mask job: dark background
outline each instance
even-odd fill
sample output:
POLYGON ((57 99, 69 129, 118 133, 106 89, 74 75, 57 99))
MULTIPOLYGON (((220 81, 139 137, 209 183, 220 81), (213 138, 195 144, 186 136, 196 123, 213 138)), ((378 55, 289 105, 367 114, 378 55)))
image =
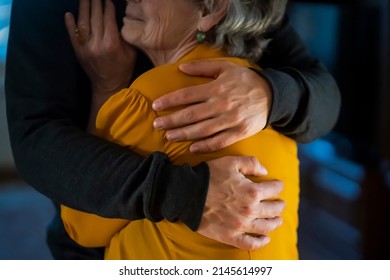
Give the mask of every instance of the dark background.
POLYGON ((388 0, 360 0, 346 1, 290 1, 289 13, 293 24, 313 53, 325 64, 335 77, 340 87, 342 98, 342 106, 339 120, 333 132, 314 143, 300 146, 302 202, 300 213, 301 220, 300 237, 301 254, 302 258, 329 259, 390 259, 389 231, 390 195, 390 111, 390 43, 390 5, 388 0))
MULTIPOLYGON (((389 227, 390 199, 390 79, 390 5, 388 0, 300 1, 291 0, 288 11, 291 21, 314 55, 318 57, 336 78, 342 94, 342 107, 339 120, 335 128, 331 133, 312 143, 299 146, 299 155, 301 162, 301 197, 299 239, 301 259, 390 259, 390 231, 389 227)), ((1 89, 0 94, 0 259, 51 259, 45 243, 45 228, 52 217, 53 209, 50 201, 19 180, 12 161, 6 127, 4 107, 4 93, 1 89)), ((1 82, 4 74, 4 54, 6 41, 2 40, 7 31, 7 22, 6 13, 10 6, 11 0, 0 0, 0 22, 1 82)))

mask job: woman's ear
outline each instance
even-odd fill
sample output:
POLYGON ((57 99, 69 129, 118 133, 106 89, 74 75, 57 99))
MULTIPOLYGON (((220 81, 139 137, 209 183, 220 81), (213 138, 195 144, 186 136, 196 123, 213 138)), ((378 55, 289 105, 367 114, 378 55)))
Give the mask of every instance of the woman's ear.
POLYGON ((229 0, 217 0, 219 1, 215 1, 215 6, 213 10, 211 11, 204 10, 202 16, 201 16, 198 29, 202 31, 203 32, 207 32, 213 27, 219 23, 226 15, 227 14, 228 4, 229 0))

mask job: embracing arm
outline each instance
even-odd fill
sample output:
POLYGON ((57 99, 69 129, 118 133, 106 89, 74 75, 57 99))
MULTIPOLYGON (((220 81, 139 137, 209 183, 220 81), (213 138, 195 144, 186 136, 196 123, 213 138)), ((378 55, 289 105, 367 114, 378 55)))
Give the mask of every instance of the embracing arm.
POLYGON ((310 54, 301 40, 289 24, 286 16, 283 24, 268 36, 272 40, 259 63, 263 70, 257 73, 249 69, 229 62, 201 61, 182 64, 179 69, 188 75, 212 77, 214 81, 201 85, 178 90, 161 97, 155 101, 153 105, 155 110, 162 110, 182 105, 189 105, 171 114, 156 119, 154 125, 158 129, 170 129, 166 134, 169 141, 198 140, 191 147, 192 152, 208 152, 221 149, 250 136, 264 129, 267 124, 272 126, 278 131, 300 142, 309 142, 329 132, 333 127, 337 119, 340 106, 340 95, 338 87, 334 79, 326 69, 314 58, 310 54))
MULTIPOLYGON (((75 56, 66 33, 63 16, 71 7, 70 1, 57 1, 51 5, 47 1, 13 0, 5 82, 7 103, 7 113, 12 147, 17 168, 22 178, 38 190, 55 201, 78 209, 108 217, 117 217, 131 219, 147 218, 156 221, 164 217, 170 220, 180 220, 194 228, 199 224, 203 210, 209 182, 209 169, 205 163, 196 167, 171 165, 163 153, 155 153, 145 159, 124 148, 102 140, 84 132, 89 112, 89 84, 87 78, 83 73, 75 56)), ((73 10, 77 9, 78 1, 73 1, 73 10)))
MULTIPOLYGON (((5 82, 9 130, 16 166, 22 178, 39 191, 58 203, 83 211, 106 217, 122 218, 131 220, 145 218, 155 221, 165 218, 170 221, 181 221, 193 230, 218 241, 245 249, 259 248, 267 242, 266 235, 280 225, 281 202, 266 202, 281 191, 283 183, 276 181, 254 183, 242 175, 264 175, 260 164, 249 157, 225 157, 192 167, 188 165, 176 166, 170 164, 166 155, 158 152, 154 153, 145 159, 125 148, 103 140, 85 132, 91 100, 89 82, 74 53, 66 32, 63 16, 68 11, 76 15, 78 1, 13 0, 5 82), (244 195, 234 199, 235 203, 227 207, 224 201, 231 198, 232 191, 237 191, 244 195), (262 235, 258 238, 242 233, 246 232, 262 235), (249 208, 251 213, 242 213, 241 207, 249 208), (265 191, 270 196, 263 196, 265 191)), ((122 12, 124 1, 116 3, 122 12)), ((84 4, 90 0, 80 0, 84 4)), ((140 64, 138 70, 145 68, 140 64)), ((95 5, 101 1, 94 0, 95 5)))
POLYGON ((259 64, 264 68, 260 73, 270 83, 273 93, 272 104, 268 122, 276 130, 300 142, 308 142, 314 140, 330 131, 336 123, 338 117, 340 106, 340 92, 335 80, 319 61, 310 55, 308 50, 288 21, 286 16, 281 26, 269 36, 272 40, 259 64))

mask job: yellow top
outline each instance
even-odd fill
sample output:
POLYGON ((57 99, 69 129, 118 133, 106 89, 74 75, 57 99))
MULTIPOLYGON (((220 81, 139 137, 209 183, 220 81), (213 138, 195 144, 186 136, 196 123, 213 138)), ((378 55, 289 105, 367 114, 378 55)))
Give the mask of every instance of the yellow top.
POLYGON ((216 152, 205 154, 193 154, 188 151, 192 142, 172 142, 165 140, 164 131, 154 130, 152 123, 156 117, 168 114, 174 110, 155 112, 151 106, 153 100, 165 94, 184 87, 201 84, 210 81, 210 78, 188 76, 178 70, 178 65, 183 62, 198 59, 225 59, 249 67, 257 67, 242 59, 227 57, 222 51, 201 45, 174 64, 164 65, 156 67, 137 78, 130 87, 115 94, 101 107, 96 120, 97 134, 103 138, 129 148, 141 155, 145 156, 157 150, 167 154, 172 162, 176 164, 189 163, 193 165, 206 161, 228 155, 253 155, 268 169, 268 175, 260 178, 251 178, 256 181, 274 179, 282 180, 285 187, 280 196, 286 203, 286 208, 282 215, 283 221, 282 226, 270 234, 271 242, 262 249, 250 251, 238 249, 212 240, 192 231, 181 222, 171 223, 165 220, 155 223, 145 219, 133 221, 118 219, 109 219, 86 213, 62 206, 62 218, 69 234, 78 243, 87 247, 106 246, 105 259, 294 259, 298 259, 297 244, 298 210, 299 198, 299 175, 296 142, 271 129, 267 128, 253 136, 216 152))

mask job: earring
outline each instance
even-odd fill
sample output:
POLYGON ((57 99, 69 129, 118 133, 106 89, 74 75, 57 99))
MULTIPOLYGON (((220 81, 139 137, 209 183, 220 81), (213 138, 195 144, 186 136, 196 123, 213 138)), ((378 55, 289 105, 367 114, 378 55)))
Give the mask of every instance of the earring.
POLYGON ((199 29, 198 28, 198 33, 196 35, 196 39, 198 43, 200 43, 204 41, 206 37, 205 33, 204 33, 199 29))

